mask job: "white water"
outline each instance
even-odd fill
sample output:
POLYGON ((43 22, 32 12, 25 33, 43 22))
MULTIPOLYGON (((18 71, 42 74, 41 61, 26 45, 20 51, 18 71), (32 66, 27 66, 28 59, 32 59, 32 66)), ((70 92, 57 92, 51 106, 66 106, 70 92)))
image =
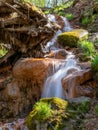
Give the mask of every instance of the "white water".
POLYGON ((41 98, 42 96, 42 98, 49 97, 58 97, 63 99, 67 96, 64 95, 64 91, 62 87, 62 81, 61 83, 62 78, 66 76, 68 71, 71 69, 75 69, 79 70, 80 69, 77 65, 76 63, 77 63, 75 59, 73 59, 74 55, 70 53, 66 59, 67 60, 62 61, 62 66, 60 63, 59 69, 57 68, 59 67, 54 67, 58 69, 54 71, 56 71, 53 75, 48 77, 44 85, 44 89, 43 90, 41 98))
POLYGON ((67 19, 67 18, 62 16, 61 18, 63 19, 64 23, 64 27, 62 31, 65 32, 67 31, 71 31, 72 29, 67 19))
MULTIPOLYGON (((62 83, 61 80, 65 77, 67 76, 67 72, 71 69, 76 69, 78 72, 80 69, 77 65, 77 63, 74 57, 75 57, 71 52, 67 52, 68 54, 66 59, 64 61, 63 59, 61 63, 61 60, 60 63, 56 65, 54 64, 55 71, 54 71, 53 75, 48 77, 45 82, 43 90, 41 97, 43 98, 50 97, 58 97, 63 99, 68 96, 66 95, 65 97, 64 91, 62 87, 62 83)), ((49 48, 51 51, 58 50, 60 49, 55 47, 54 48, 54 44, 56 43, 57 36, 61 33, 65 31, 69 31, 73 29, 71 28, 69 23, 66 18, 62 17, 61 17, 65 24, 64 28, 62 30, 58 30, 57 32, 51 41, 47 43, 46 47, 47 51, 49 48), (51 47, 52 45, 52 49, 51 47)), ((49 15, 49 20, 53 22, 56 20, 54 16, 53 15, 49 15)))
MULTIPOLYGON (((54 36, 51 41, 49 41, 45 47, 45 51, 48 52, 51 50, 55 50, 59 49, 55 47, 54 44, 56 43, 57 37, 57 36, 63 32, 69 31, 72 30, 72 29, 68 21, 65 17, 61 16, 62 20, 63 22, 64 20, 64 28, 62 30, 58 30, 54 36)), ((55 16, 51 14, 48 14, 47 17, 49 20, 49 21, 53 22, 58 23, 56 20, 55 16)))

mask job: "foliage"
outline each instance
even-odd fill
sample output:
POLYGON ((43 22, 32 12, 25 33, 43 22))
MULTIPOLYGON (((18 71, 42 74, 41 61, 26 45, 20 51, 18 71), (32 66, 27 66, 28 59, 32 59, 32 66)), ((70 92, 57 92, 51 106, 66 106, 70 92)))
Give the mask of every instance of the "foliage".
POLYGON ((8 50, 1 45, 0 48, 0 58, 4 56, 8 51, 8 50))
POLYGON ((71 103, 73 102, 69 103, 69 105, 67 109, 68 112, 71 120, 74 120, 74 124, 72 124, 73 130, 76 130, 78 127, 78 130, 82 130, 83 125, 82 127, 82 125, 85 118, 85 114, 89 111, 90 105, 90 101, 89 100, 85 100, 79 103, 71 103))
POLYGON ((65 17, 69 20, 73 20, 74 18, 73 14, 69 13, 64 15, 67 16, 65 17))
POLYGON ((73 1, 67 1, 65 5, 65 3, 63 3, 58 6, 58 5, 52 8, 45 11, 44 13, 47 14, 57 14, 61 16, 66 16, 64 12, 64 8, 65 9, 69 7, 73 4, 73 1))
POLYGON ((95 57, 92 61, 92 71, 94 72, 98 72, 98 55, 97 53, 95 57))
POLYGON ((98 105, 96 105, 95 108, 95 112, 98 117, 98 105))
POLYGON ((93 22, 95 21, 96 15, 92 15, 90 16, 86 16, 82 18, 82 24, 83 26, 87 26, 93 22))
POLYGON ((82 20, 82 25, 84 26, 88 26, 86 25, 90 24, 91 21, 90 18, 86 17, 85 16, 82 20))
POLYGON ((95 50, 94 43, 88 41, 86 40, 82 40, 84 41, 79 41, 78 47, 83 50, 83 51, 86 55, 87 56, 91 56, 91 58, 93 58, 95 54, 95 50))

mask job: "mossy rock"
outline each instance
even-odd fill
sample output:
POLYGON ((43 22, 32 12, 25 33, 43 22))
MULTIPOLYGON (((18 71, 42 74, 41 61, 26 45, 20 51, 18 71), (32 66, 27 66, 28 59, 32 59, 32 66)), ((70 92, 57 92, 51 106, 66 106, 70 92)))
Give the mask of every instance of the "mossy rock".
POLYGON ((63 47, 67 46, 72 47, 77 47, 78 42, 82 40, 86 40, 88 37, 88 31, 83 29, 74 29, 74 30, 67 32, 65 32, 59 35, 58 37, 58 41, 63 47))
MULTIPOLYGON (((36 103, 33 108, 33 111, 31 111, 27 119, 27 126, 29 129, 30 130, 36 130, 37 126, 38 127, 37 125, 47 124, 49 123, 53 123, 54 126, 56 130, 58 130, 58 127, 62 124, 62 120, 65 118, 67 118, 66 112, 65 112, 67 108, 68 102, 62 99, 58 98, 54 97, 56 98, 45 98, 38 100, 40 101, 36 103)), ((47 129, 48 128, 51 130, 51 128, 49 128, 50 127, 46 125, 47 129)))

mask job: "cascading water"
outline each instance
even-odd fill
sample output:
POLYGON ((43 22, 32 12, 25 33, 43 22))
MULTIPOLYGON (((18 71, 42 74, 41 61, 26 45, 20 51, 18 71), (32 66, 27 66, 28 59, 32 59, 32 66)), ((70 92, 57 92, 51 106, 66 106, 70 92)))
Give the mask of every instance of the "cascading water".
MULTIPOLYGON (((49 76, 46 80, 45 82, 43 91, 41 96, 42 98, 51 97, 58 97, 63 99, 69 97, 66 95, 65 97, 64 91, 62 87, 62 81, 61 83, 62 78, 66 77, 67 76, 67 72, 72 69, 76 69, 78 72, 80 69, 77 65, 77 63, 74 57, 75 57, 71 52, 67 52, 67 54, 68 54, 66 59, 64 61, 63 59, 61 63, 61 60, 59 65, 56 65, 54 64, 55 71, 54 71, 53 75, 49 76)), ((65 24, 64 28, 62 30, 58 30, 57 32, 51 41, 47 43, 46 48, 48 50, 50 48, 52 52, 53 51, 60 50, 57 48, 53 48, 55 46, 53 46, 55 42, 56 42, 57 37, 61 32, 66 31, 72 30, 72 29, 66 18, 62 17, 61 17, 65 24), (52 45, 53 47, 51 48, 52 45)), ((56 18, 52 15, 49 15, 50 22, 51 21, 56 22, 55 19, 56 18)))
MULTIPOLYGON (((63 23, 64 21, 64 28, 62 30, 58 30, 54 36, 51 41, 49 41, 45 47, 46 52, 50 51, 50 50, 54 51, 52 50, 56 50, 59 48, 54 47, 54 45, 57 39, 57 36, 63 32, 72 30, 72 29, 67 19, 68 18, 62 17, 61 16, 63 23)), ((58 23, 56 20, 55 16, 51 14, 48 14, 47 16, 49 20, 49 21, 53 22, 58 23)))
POLYGON ((63 99, 66 98, 64 94, 64 92, 62 86, 62 81, 61 83, 62 78, 66 76, 68 71, 71 69, 73 69, 80 70, 80 69, 77 65, 77 63, 75 59, 73 59, 74 55, 70 53, 68 53, 68 57, 66 58, 67 59, 62 61, 62 66, 60 62, 60 65, 57 66, 59 66, 59 70, 58 67, 53 67, 57 69, 54 71, 56 71, 53 75, 48 77, 46 80, 45 85, 44 83, 44 88, 42 94, 41 98, 42 96, 42 98, 49 97, 58 97, 63 99))

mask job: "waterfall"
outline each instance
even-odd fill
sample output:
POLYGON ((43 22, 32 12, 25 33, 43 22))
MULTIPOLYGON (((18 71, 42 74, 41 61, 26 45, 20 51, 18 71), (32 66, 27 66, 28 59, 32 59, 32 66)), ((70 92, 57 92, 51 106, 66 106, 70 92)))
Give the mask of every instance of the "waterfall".
MULTIPOLYGON (((51 41, 49 41, 45 47, 45 52, 49 52, 51 50, 57 50, 58 48, 54 46, 55 42, 56 44, 57 36, 63 32, 69 31, 72 30, 72 29, 67 19, 68 18, 66 18, 62 16, 61 15, 62 20, 64 23, 64 28, 60 30, 58 30, 54 36, 51 41)), ((55 16, 51 14, 48 14, 47 17, 49 21, 53 22, 58 23, 56 20, 55 16)))
MULTIPOLYGON (((42 98, 51 97, 58 97, 64 99, 68 96, 65 96, 64 91, 62 87, 62 78, 66 77, 67 76, 67 72, 72 69, 76 69, 78 72, 80 69, 78 65, 77 67, 77 63, 75 58, 73 57, 75 57, 71 52, 67 52, 67 54, 68 54, 66 59, 61 61, 60 62, 58 65, 54 64, 55 71, 54 71, 53 75, 49 76, 46 80, 44 84, 43 91, 41 96, 42 98)), ((46 46, 46 50, 50 49, 50 51, 55 51, 60 49, 55 47, 54 48, 54 44, 56 43, 57 36, 61 33, 65 31, 69 31, 73 29, 71 28, 69 23, 67 19, 63 17, 61 17, 64 22, 64 28, 62 30, 58 30, 52 40, 48 42, 46 46)), ((49 20, 53 22, 57 22, 54 16, 55 15, 48 15, 49 20)))
POLYGON ((51 97, 58 97, 64 99, 66 98, 64 94, 64 91, 62 87, 62 81, 61 83, 62 78, 66 76, 68 71, 71 69, 75 69, 77 70, 81 69, 77 66, 77 63, 75 59, 73 59, 74 55, 70 53, 69 53, 67 58, 64 60, 63 59, 62 66, 60 63, 59 68, 60 69, 54 70, 57 72, 53 73, 53 75, 48 77, 45 82, 43 91, 41 96, 42 98, 51 97))

